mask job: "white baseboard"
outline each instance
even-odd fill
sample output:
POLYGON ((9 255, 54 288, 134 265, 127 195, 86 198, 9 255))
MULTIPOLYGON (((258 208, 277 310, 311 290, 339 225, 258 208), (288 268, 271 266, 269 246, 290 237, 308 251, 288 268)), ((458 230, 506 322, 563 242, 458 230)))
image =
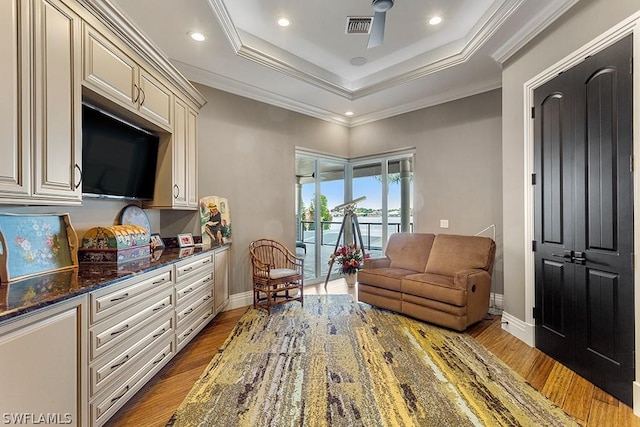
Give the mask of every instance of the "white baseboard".
POLYGON ((242 293, 230 295, 229 302, 223 311, 228 311, 234 309, 249 306, 253 304, 253 291, 247 291, 242 293))
POLYGON ((502 329, 519 339, 531 347, 535 347, 535 325, 527 323, 506 312, 502 312, 502 329))
POLYGON ((633 386, 633 409, 634 415, 640 417, 640 383, 636 381, 634 381, 633 386))

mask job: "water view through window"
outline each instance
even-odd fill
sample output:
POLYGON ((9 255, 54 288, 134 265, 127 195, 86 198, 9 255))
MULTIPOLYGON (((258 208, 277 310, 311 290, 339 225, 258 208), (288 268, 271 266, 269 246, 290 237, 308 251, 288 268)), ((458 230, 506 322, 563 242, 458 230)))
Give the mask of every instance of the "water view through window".
MULTIPOLYGON (((338 245, 344 244, 344 237, 352 239, 353 234, 348 232, 340 233, 344 218, 344 209, 334 209, 345 202, 365 196, 366 200, 359 202, 354 210, 360 230, 365 252, 373 257, 382 256, 389 235, 402 231, 413 231, 412 204, 412 155, 400 158, 380 159, 351 163, 301 156, 296 157, 297 195, 296 217, 297 221, 297 255, 305 257, 305 278, 307 282, 322 281, 327 277, 329 257, 338 245)), ((332 276, 337 273, 337 265, 332 268, 332 276)), ((346 222, 347 228, 352 224, 346 222)))

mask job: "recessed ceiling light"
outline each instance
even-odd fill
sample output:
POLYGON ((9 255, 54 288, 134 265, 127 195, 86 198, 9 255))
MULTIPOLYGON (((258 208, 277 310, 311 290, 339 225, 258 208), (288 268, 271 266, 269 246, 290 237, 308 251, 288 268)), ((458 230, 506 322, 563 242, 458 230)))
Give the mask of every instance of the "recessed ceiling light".
POLYGON ((355 115, 354 114, 354 112, 352 111, 348 111, 344 113, 346 114, 345 115, 350 117, 351 116, 355 115))
POLYGON ((193 32, 189 34, 192 39, 196 41, 203 41, 207 38, 202 34, 197 32, 193 32))
POLYGON ((277 24, 282 27, 286 27, 290 25, 290 21, 286 18, 283 17, 283 18, 278 19, 277 24))
POLYGON ((432 25, 437 25, 441 23, 442 22, 442 18, 439 16, 435 16, 431 18, 430 18, 428 22, 432 25))

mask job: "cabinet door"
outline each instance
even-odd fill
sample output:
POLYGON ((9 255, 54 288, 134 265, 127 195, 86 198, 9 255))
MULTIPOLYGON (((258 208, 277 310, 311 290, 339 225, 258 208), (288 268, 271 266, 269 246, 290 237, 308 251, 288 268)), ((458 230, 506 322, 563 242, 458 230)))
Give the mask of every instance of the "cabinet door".
POLYGON ((198 141, 197 124, 198 113, 191 108, 188 108, 187 115, 187 130, 186 144, 187 154, 186 169, 187 191, 187 203, 189 207, 197 207, 199 201, 197 188, 198 174, 197 145, 198 141))
POLYGON ((135 108, 140 94, 137 85, 137 78, 138 68, 135 62, 121 50, 105 38, 95 29, 85 24, 84 33, 84 66, 83 77, 86 85, 124 106, 131 109, 135 108))
POLYGON ((172 137, 173 151, 173 206, 187 206, 187 180, 186 176, 187 166, 187 153, 186 149, 187 139, 187 118, 188 106, 176 98, 175 107, 175 117, 172 137))
POLYGON ((3 154, 0 158, 0 190, 2 197, 23 196, 28 196, 30 191, 30 155, 29 140, 30 136, 28 123, 29 113, 29 101, 28 82, 23 78, 29 75, 28 48, 28 28, 27 11, 22 7, 28 3, 15 0, 5 0, 0 2, 0 57, 4 58, 0 65, 0 92, 2 96, 0 103, 0 148, 3 154))
POLYGON ((228 248, 224 248, 215 252, 214 259, 215 270, 214 275, 214 292, 215 314, 219 313, 227 305, 229 298, 229 252, 228 248))
POLYGON ((20 421, 16 418, 28 414, 51 414, 57 424, 84 426, 87 406, 84 337, 86 325, 86 315, 84 311, 86 297, 49 308, 15 323, 0 327, 0 376, 3 386, 0 393, 0 413, 12 420, 11 424, 28 424, 24 418, 20 421))
POLYGON ((34 185, 33 194, 34 198, 45 199, 49 202, 66 201, 81 203, 81 82, 80 78, 81 64, 80 38, 81 24, 80 19, 73 11, 57 0, 35 0, 33 14, 34 56, 34 74, 35 78, 34 97, 34 185))
POLYGON ((148 118, 166 128, 170 128, 171 109, 173 101, 173 95, 164 85, 141 68, 139 78, 139 85, 141 93, 138 101, 140 112, 148 118))

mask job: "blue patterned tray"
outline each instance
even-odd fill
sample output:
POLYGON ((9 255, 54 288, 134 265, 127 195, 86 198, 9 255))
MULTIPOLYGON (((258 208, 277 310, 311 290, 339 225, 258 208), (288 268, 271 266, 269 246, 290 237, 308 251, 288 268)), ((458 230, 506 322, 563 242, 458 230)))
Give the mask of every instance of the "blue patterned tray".
POLYGON ((20 215, 0 214, 0 278, 2 282, 8 282, 40 274, 77 267, 78 263, 77 253, 78 245, 78 239, 75 231, 71 225, 68 214, 53 215, 47 214, 20 215))

